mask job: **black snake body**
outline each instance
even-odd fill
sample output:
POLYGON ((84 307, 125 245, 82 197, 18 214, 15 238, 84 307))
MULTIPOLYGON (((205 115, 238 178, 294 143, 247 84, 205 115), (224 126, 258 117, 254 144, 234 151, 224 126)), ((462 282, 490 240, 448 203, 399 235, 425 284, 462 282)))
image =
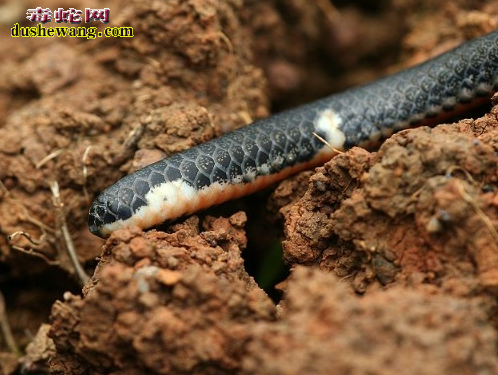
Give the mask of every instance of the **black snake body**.
POLYGON ((252 192, 298 171, 316 166, 335 155, 334 149, 344 150, 354 146, 364 146, 388 137, 394 132, 431 120, 435 123, 449 113, 454 113, 462 105, 475 103, 482 99, 488 99, 492 93, 498 90, 498 30, 476 39, 424 63, 378 80, 269 117, 190 149, 173 155, 141 169, 121 179, 100 194, 90 208, 89 227, 92 233, 104 237, 120 227, 135 225, 146 228, 252 192))

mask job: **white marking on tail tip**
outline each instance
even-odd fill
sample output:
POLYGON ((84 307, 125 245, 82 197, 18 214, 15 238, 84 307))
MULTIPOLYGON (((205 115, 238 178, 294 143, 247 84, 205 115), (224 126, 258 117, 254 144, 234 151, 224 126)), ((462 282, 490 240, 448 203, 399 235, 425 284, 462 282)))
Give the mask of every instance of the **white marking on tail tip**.
POLYGON ((315 128, 322 133, 325 134, 325 138, 331 147, 335 149, 342 149, 346 140, 346 137, 344 133, 340 128, 343 121, 341 117, 335 112, 331 109, 327 109, 322 112, 318 116, 315 121, 315 128))

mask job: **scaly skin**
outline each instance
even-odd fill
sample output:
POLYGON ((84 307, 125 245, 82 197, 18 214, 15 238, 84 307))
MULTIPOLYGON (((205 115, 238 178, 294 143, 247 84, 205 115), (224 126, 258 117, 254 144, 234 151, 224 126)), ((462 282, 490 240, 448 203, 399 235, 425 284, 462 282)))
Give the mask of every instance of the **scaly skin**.
POLYGON ((120 227, 135 225, 146 228, 252 192, 298 171, 321 164, 335 154, 332 148, 347 149, 353 146, 365 147, 389 136, 394 132, 419 124, 436 123, 463 107, 488 99, 498 88, 498 30, 469 42, 457 48, 417 66, 381 79, 269 117, 190 149, 166 158, 124 177, 105 190, 97 197, 90 210, 89 227, 93 234, 104 237, 120 227))

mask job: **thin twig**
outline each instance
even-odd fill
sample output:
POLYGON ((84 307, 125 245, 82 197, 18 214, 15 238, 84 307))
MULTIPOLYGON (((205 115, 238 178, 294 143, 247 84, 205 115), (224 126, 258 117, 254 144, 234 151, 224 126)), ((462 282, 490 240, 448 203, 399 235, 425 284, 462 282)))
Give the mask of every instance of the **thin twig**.
POLYGON ((237 64, 233 63, 235 55, 234 52, 234 48, 233 44, 230 39, 224 32, 221 31, 217 34, 219 34, 220 38, 224 41, 228 48, 228 54, 230 57, 232 61, 231 60, 232 63, 228 66, 231 68, 229 74, 228 72, 228 76, 232 82, 236 74, 238 68, 237 64))
POLYGON ((446 174, 452 176, 455 171, 460 171, 464 174, 467 179, 467 181, 474 185, 476 184, 476 183, 470 172, 461 167, 456 165, 452 165, 447 169, 446 174))
POLYGON ((9 243, 13 249, 29 255, 35 256, 40 258, 50 265, 60 265, 59 261, 50 259, 44 254, 35 249, 31 248, 26 248, 13 244, 14 239, 19 236, 26 238, 30 243, 36 246, 42 245, 45 241, 47 236, 43 230, 42 236, 38 240, 34 239, 30 233, 23 231, 17 231, 7 236, 7 238, 9 243))
POLYGON ((66 249, 75 270, 77 276, 82 286, 86 284, 89 280, 88 274, 86 274, 78 260, 74 244, 71 238, 63 210, 63 204, 60 198, 60 194, 58 182, 54 181, 50 186, 52 192, 53 198, 53 203, 56 209, 56 216, 64 241, 66 245, 66 249))
POLYGON ((494 239, 497 244, 498 242, 498 234, 493 225, 490 219, 471 197, 471 196, 466 193, 460 181, 456 181, 456 185, 458 190, 464 201, 471 205, 474 209, 479 217, 488 229, 490 233, 494 239))
POLYGON ((2 292, 0 290, 0 327, 6 343, 10 351, 17 356, 21 356, 21 352, 13 336, 8 319, 6 312, 5 301, 4 297, 2 292))
POLYGON ((17 231, 7 236, 7 240, 13 249, 33 256, 39 257, 50 265, 58 265, 59 262, 51 259, 46 255, 33 248, 26 248, 13 244, 15 238, 21 236, 27 239, 32 244, 36 246, 42 245, 46 240, 47 236, 47 232, 54 233, 54 230, 43 223, 33 218, 22 201, 13 196, 13 195, 6 187, 0 179, 0 190, 4 193, 6 198, 12 201, 24 214, 24 220, 38 227, 42 234, 39 239, 34 239, 32 235, 25 231, 17 231))
POLYGON ((237 112, 237 116, 242 119, 242 120, 246 125, 251 123, 253 122, 253 118, 250 115, 246 110, 244 110, 237 112))
POLYGON ((313 137, 314 136, 331 149, 338 154, 342 154, 344 152, 335 148, 325 139, 319 135, 315 132, 312 132, 313 137))
POLYGON ((234 55, 234 48, 233 44, 230 39, 224 32, 220 31, 218 33, 221 38, 226 44, 227 45, 229 54, 232 56, 234 55))
POLYGON ((137 123, 133 128, 128 134, 126 138, 117 153, 113 158, 111 165, 117 166, 123 164, 131 155, 133 150, 136 146, 141 138, 146 128, 145 123, 137 123))
POLYGON ((86 203, 87 202, 89 202, 89 197, 87 189, 87 181, 88 171, 86 163, 88 156, 89 153, 92 147, 91 145, 90 145, 86 147, 82 157, 82 164, 83 184, 83 191, 86 203))
POLYGON ((325 0, 318 0, 316 4, 322 11, 326 16, 328 20, 331 24, 335 24, 340 18, 341 14, 333 4, 331 1, 325 0))
POLYGON ((64 151, 63 149, 59 149, 55 151, 46 156, 39 161, 35 166, 36 169, 39 169, 46 163, 50 160, 54 159, 64 151))
POLYGON ((145 130, 145 125, 142 123, 138 123, 140 124, 135 125, 132 129, 128 134, 127 137, 123 143, 122 146, 125 150, 136 146, 136 145, 142 136, 145 130))
POLYGON ((34 239, 31 234, 28 233, 24 231, 16 231, 8 236, 8 240, 9 242, 13 241, 14 238, 18 236, 22 236, 26 238, 29 242, 36 246, 37 246, 41 245, 45 238, 46 233, 43 233, 39 240, 34 239))

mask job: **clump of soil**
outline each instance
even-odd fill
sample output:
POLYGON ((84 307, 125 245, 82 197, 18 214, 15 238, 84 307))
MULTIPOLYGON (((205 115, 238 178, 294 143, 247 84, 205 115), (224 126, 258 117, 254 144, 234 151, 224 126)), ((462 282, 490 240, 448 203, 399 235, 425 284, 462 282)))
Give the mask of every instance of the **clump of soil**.
POLYGON ((405 131, 395 135, 385 142, 378 152, 371 154, 364 150, 354 149, 333 159, 310 178, 310 187, 301 201, 287 210, 286 235, 284 254, 289 263, 317 265, 342 277, 348 277, 357 292, 365 292, 367 288, 375 284, 379 287, 393 282, 407 285, 432 284, 451 293, 469 295, 484 289, 496 293, 498 284, 498 235, 493 224, 498 218, 496 201, 497 167, 498 109, 496 105, 489 115, 474 121, 466 120, 451 126, 441 125, 434 129, 422 128, 405 131))
POLYGON ((495 353, 497 333, 488 320, 489 302, 481 299, 463 299, 422 290, 408 290, 403 287, 397 287, 384 291, 378 290, 360 298, 354 295, 333 275, 315 270, 298 267, 291 276, 284 305, 284 312, 278 322, 261 322, 254 324, 254 335, 243 361, 243 374, 376 374, 466 374, 471 373, 490 374, 498 371, 498 360, 495 353))
POLYGON ((55 303, 52 312, 52 327, 49 334, 54 340, 58 352, 51 361, 51 371, 55 374, 74 374, 91 372, 97 374, 126 370, 136 373, 179 374, 204 373, 228 374, 238 369, 245 352, 244 344, 251 335, 251 322, 263 320, 272 322, 275 318, 275 307, 271 301, 245 272, 240 254, 246 243, 243 227, 246 219, 242 212, 227 219, 208 219, 204 231, 198 232, 198 222, 195 218, 173 227, 173 234, 151 231, 146 233, 136 230, 122 230, 113 234, 107 242, 98 268, 90 285, 86 286, 84 298, 68 295, 64 303, 55 303))

